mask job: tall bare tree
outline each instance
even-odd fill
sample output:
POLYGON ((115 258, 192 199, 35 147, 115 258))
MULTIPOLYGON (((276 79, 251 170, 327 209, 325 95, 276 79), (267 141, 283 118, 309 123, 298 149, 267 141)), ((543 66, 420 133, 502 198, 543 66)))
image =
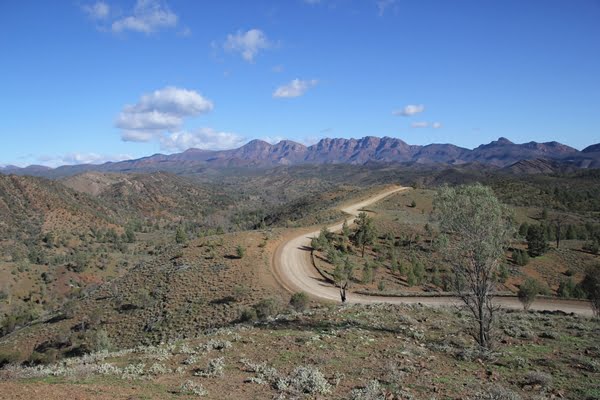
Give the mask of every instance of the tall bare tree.
POLYGON ((441 231, 450 237, 445 242, 446 254, 453 267, 456 280, 456 289, 460 297, 471 312, 477 324, 477 329, 473 335, 482 349, 490 349, 490 334, 494 319, 495 308, 493 302, 496 274, 505 250, 514 232, 513 218, 509 209, 498 200, 490 188, 477 184, 453 188, 445 187, 439 190, 434 201, 434 209, 440 224, 441 231))

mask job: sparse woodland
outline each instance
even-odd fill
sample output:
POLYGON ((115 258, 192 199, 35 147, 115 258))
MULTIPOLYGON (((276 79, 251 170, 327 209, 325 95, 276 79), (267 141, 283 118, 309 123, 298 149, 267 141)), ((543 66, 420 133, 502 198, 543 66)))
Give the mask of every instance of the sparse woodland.
POLYGON ((0 175, 0 364, 5 365, 2 377, 44 379, 48 376, 117 376, 129 381, 152 377, 160 391, 215 397, 222 376, 253 382, 251 393, 318 396, 361 399, 393 394, 399 398, 421 398, 428 393, 427 384, 445 395, 462 397, 450 365, 487 377, 466 384, 470 398, 526 398, 549 395, 591 399, 600 389, 594 381, 598 376, 597 322, 581 317, 498 311, 484 343, 470 335, 474 313, 388 306, 376 307, 354 306, 339 311, 335 306, 320 307, 303 293, 287 294, 269 274, 269 261, 279 239, 292 227, 331 225, 345 217, 336 207, 351 198, 380 190, 382 184, 399 183, 415 188, 383 199, 358 217, 347 220, 341 232, 322 231, 312 242, 314 263, 328 280, 353 292, 371 294, 421 294, 460 293, 467 277, 458 275, 448 247, 461 242, 434 212, 434 199, 440 186, 481 182, 514 216, 514 226, 489 274, 489 289, 495 294, 518 295, 525 309, 541 295, 596 300, 600 296, 598 247, 600 242, 599 176, 592 171, 561 175, 521 176, 485 173, 467 168, 449 171, 328 165, 274 169, 257 176, 222 175, 218 177, 112 174, 103 191, 92 193, 86 190, 85 177, 62 181, 0 175), (241 346, 253 359, 239 360, 225 348, 211 351, 178 349, 197 346, 197 337, 218 327, 236 332, 233 347, 241 346), (318 346, 350 364, 369 364, 369 373, 363 378, 357 368, 338 368, 322 351, 306 358, 303 346, 318 346), (292 351, 281 348, 267 332, 278 331, 297 338, 292 351), (255 353, 251 340, 273 349, 271 358, 255 353), (372 339, 373 350, 340 351, 372 339), (393 314, 388 333, 381 331, 383 312, 393 314), (79 357, 91 353, 96 359, 88 371, 79 357), (139 357, 156 352, 165 358, 140 362, 139 357), (443 373, 428 377, 420 384, 419 373, 437 370, 443 373), (557 368, 539 360, 551 353, 557 368), (369 354, 375 351, 383 361, 373 364, 369 354), (569 390, 563 383, 573 378, 578 383, 569 390), (506 397, 483 397, 496 390, 506 397), (478 359, 485 365, 479 373, 474 366, 478 359), (394 343, 393 335, 402 337, 402 347, 394 343), (301 365, 313 365, 313 370, 298 370, 301 365), (117 352, 112 356, 98 356, 104 351, 117 352), (175 343, 163 350, 161 343, 175 343), (481 352, 476 342, 490 351, 481 352))

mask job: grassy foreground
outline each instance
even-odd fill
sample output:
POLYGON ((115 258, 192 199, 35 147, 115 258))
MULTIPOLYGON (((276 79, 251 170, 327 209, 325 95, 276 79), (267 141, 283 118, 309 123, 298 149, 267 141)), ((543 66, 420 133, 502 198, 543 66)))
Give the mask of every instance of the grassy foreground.
POLYGON ((454 308, 429 308, 422 305, 383 305, 320 306, 300 313, 290 312, 253 324, 240 324, 225 328, 200 332, 195 339, 113 352, 100 352, 46 366, 8 367, 0 371, 0 398, 142 398, 149 399, 201 397, 211 399, 235 398, 254 399, 277 398, 389 399, 538 399, 545 398, 600 399, 600 322, 580 316, 515 311, 499 313, 495 336, 495 351, 482 357, 476 352, 474 342, 465 331, 470 324, 467 312, 454 308))

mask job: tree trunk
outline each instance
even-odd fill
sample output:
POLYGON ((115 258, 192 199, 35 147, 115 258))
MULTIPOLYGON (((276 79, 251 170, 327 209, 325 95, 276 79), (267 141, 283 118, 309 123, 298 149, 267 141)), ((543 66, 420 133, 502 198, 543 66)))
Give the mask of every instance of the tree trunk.
POLYGON ((484 302, 485 300, 481 298, 478 298, 478 302, 479 336, 479 343, 481 348, 488 349, 488 345, 487 340, 485 333, 484 308, 484 302))

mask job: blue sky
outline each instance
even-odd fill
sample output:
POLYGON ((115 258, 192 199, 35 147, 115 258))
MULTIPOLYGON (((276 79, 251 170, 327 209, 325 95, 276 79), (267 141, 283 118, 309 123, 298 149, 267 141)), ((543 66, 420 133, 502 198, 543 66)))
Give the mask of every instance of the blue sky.
POLYGON ((192 1, 178 0, 26 1, 0 2, 0 107, 2 111, 0 164, 40 164, 53 165, 103 161, 181 151, 191 146, 212 149, 236 147, 254 138, 276 141, 285 138, 310 144, 322 137, 362 137, 368 135, 398 137, 411 144, 451 143, 470 148, 504 136, 515 142, 556 140, 580 149, 600 140, 600 5, 599 0, 354 0, 192 1))

